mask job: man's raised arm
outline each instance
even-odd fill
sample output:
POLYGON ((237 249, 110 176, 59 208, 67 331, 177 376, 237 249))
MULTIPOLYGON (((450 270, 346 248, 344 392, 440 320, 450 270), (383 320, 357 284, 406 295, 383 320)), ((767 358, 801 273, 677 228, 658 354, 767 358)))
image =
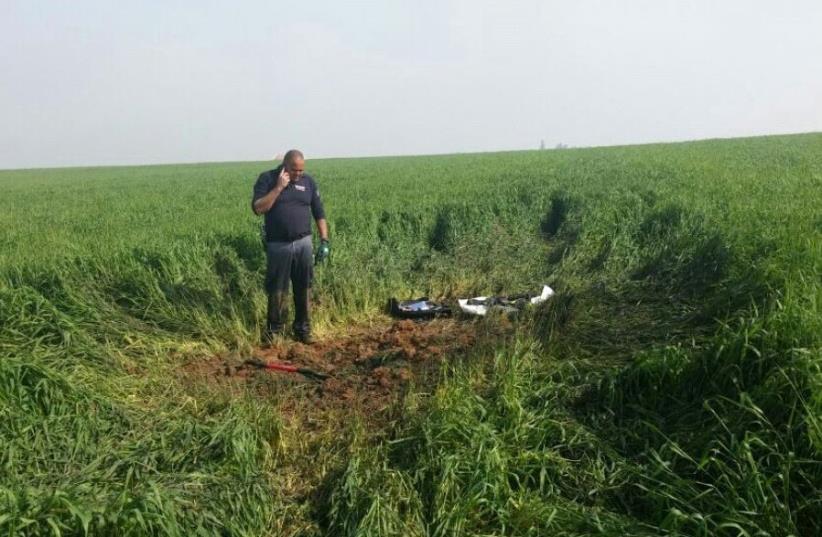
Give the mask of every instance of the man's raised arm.
MULTIPOLYGON (((275 186, 268 192, 260 197, 255 199, 252 205, 253 211, 255 214, 260 215, 269 211, 283 190, 287 187, 290 182, 290 178, 289 173, 282 168, 277 179, 275 186)), ((258 194, 256 191, 255 196, 258 194)))

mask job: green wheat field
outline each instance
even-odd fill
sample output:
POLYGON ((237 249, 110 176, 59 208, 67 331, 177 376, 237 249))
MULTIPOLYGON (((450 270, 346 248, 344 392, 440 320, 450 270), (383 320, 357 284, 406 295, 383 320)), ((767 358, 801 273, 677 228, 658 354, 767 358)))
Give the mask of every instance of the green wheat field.
POLYGON ((256 351, 265 313, 259 219, 250 210, 251 188, 258 174, 276 163, 266 162, 0 171, 0 535, 71 535, 588 536, 822 536, 822 133, 642 146, 409 157, 310 160, 305 168, 320 184, 331 231, 332 259, 316 270, 313 317, 317 340, 329 342, 355 329, 379 330, 391 323, 383 311, 388 297, 443 299, 553 287, 558 294, 516 319, 458 320, 493 336, 452 354, 372 414, 339 404, 326 407, 307 382, 273 379, 264 393, 253 382, 227 384, 189 377, 185 369, 219 356, 241 357, 256 351))

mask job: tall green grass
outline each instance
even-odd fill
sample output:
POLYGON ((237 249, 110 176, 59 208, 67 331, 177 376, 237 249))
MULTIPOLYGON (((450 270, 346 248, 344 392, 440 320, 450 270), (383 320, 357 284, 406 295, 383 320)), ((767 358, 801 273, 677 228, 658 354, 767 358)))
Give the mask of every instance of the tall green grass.
POLYGON ((258 341, 264 306, 258 220, 250 213, 250 185, 267 163, 250 163, 0 172, 0 437, 0 532, 13 534, 625 535, 816 535, 822 532, 822 295, 822 135, 808 135, 596 149, 307 162, 324 196, 332 233, 332 261, 318 269, 314 294, 317 333, 332 338, 354 322, 377 318, 388 296, 453 296, 522 291, 548 282, 559 291, 555 298, 517 323, 515 337, 478 347, 445 363, 438 388, 417 387, 393 412, 399 417, 376 435, 351 415, 323 423, 311 433, 289 425, 278 410, 282 400, 262 400, 252 389, 189 385, 179 367, 215 352, 246 352, 258 341))

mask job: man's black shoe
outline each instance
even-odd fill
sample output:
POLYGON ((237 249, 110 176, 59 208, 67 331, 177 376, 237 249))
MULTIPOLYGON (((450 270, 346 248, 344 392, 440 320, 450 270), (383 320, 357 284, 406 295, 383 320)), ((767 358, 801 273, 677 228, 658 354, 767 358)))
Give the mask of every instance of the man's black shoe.
POLYGON ((297 341, 304 344, 309 345, 313 343, 313 339, 310 333, 306 332, 295 332, 294 336, 297 341))
POLYGON ((268 347, 272 346, 277 340, 283 336, 282 328, 276 329, 270 328, 266 328, 263 334, 262 339, 263 346, 268 347))

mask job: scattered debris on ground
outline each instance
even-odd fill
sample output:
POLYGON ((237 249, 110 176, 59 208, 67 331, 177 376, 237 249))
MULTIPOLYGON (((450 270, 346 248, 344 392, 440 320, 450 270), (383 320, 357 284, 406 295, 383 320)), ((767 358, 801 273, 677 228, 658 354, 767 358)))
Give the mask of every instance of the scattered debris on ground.
POLYGON ((467 299, 458 299, 459 308, 464 314, 483 316, 489 312, 496 311, 511 316, 515 316, 523 311, 526 307, 544 302, 555 294, 554 289, 544 284, 540 293, 526 293, 518 295, 500 296, 483 296, 467 299))
POLYGON ((445 304, 438 303, 431 301, 426 297, 422 297, 416 299, 401 301, 394 298, 389 299, 388 306, 388 311, 392 317, 403 319, 430 319, 451 316, 452 312, 450 307, 445 304))

